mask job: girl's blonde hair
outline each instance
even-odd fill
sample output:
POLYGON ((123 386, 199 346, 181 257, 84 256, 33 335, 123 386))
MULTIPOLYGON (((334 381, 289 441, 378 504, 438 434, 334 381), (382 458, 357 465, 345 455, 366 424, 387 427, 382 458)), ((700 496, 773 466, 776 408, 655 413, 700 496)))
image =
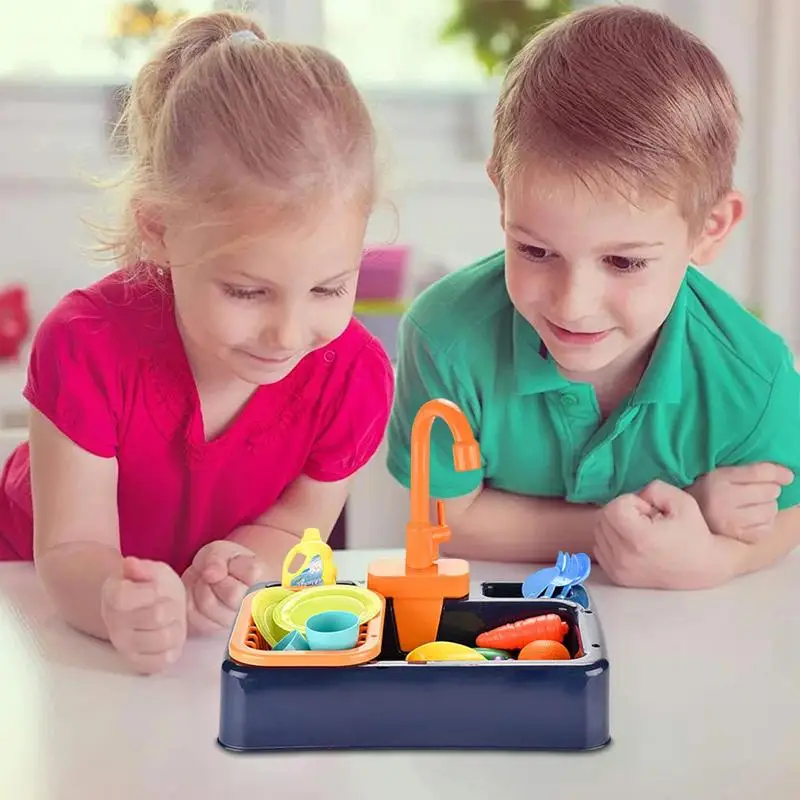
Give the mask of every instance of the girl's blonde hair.
POLYGON ((367 214, 375 200, 375 135, 370 115, 346 68, 336 57, 317 47, 269 41, 258 23, 238 13, 223 11, 190 18, 177 26, 167 42, 142 69, 133 84, 118 127, 130 165, 122 184, 125 192, 123 216, 118 227, 102 236, 101 249, 123 264, 134 264, 140 259, 142 243, 135 214, 144 205, 164 210, 188 210, 199 224, 235 223, 246 209, 277 215, 308 213, 318 202, 363 202, 367 214))

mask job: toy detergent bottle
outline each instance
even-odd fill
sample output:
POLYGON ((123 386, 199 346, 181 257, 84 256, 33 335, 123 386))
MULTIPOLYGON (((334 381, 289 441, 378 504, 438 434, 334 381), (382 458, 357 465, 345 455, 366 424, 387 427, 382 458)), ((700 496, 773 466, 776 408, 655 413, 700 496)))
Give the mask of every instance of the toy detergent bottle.
POLYGON ((282 579, 282 585, 287 588, 296 587, 306 587, 327 584, 335 584, 337 575, 331 547, 321 539, 320 531, 315 528, 309 528, 304 531, 301 541, 289 550, 283 564, 282 579), (297 555, 303 556, 304 560, 299 569, 292 573, 289 568, 297 555))

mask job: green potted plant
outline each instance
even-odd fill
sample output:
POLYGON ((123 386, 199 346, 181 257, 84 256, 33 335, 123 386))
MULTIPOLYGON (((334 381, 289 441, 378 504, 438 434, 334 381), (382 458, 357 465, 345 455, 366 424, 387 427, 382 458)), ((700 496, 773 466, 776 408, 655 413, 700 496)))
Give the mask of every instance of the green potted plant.
POLYGON ((456 0, 454 12, 446 22, 441 32, 442 42, 449 42, 469 40, 473 54, 490 78, 501 77, 514 57, 533 34, 543 26, 574 9, 576 3, 571 0, 456 0))
POLYGON ((473 104, 473 123, 477 158, 484 159, 491 150, 492 138, 491 120, 502 80, 511 61, 530 38, 545 25, 570 12, 577 6, 585 4, 584 0, 455 0, 454 11, 441 30, 440 38, 445 43, 469 41, 473 54, 487 76, 487 91, 476 98, 473 104))

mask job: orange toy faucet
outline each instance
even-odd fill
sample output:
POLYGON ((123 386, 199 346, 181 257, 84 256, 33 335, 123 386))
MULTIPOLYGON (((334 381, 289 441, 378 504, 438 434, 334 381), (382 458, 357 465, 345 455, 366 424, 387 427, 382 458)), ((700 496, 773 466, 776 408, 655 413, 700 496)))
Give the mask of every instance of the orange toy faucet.
POLYGON ((392 600, 392 604, 400 649, 405 653, 436 638, 444 599, 462 597, 469 593, 469 565, 463 559, 441 559, 438 554, 439 544, 450 540, 451 532, 445 521, 444 504, 437 500, 437 523, 430 522, 430 441, 433 424, 437 418, 446 422, 454 438, 453 455, 455 468, 460 471, 474 470, 480 466, 480 451, 465 415, 453 402, 436 398, 424 404, 417 413, 411 432, 411 459, 410 518, 406 528, 406 559, 389 559, 373 562, 369 568, 367 582, 368 587, 392 600))
POLYGON ((444 504, 441 500, 437 501, 437 526, 430 522, 430 441, 433 424, 438 417, 447 423, 454 438, 453 452, 455 469, 459 471, 470 471, 480 467, 480 450, 465 415, 454 403, 446 400, 430 400, 421 407, 412 426, 411 443, 411 477, 410 494, 411 510, 410 519, 407 525, 406 562, 408 570, 426 570, 432 567, 438 559, 438 545, 451 539, 451 531, 446 524, 444 504))

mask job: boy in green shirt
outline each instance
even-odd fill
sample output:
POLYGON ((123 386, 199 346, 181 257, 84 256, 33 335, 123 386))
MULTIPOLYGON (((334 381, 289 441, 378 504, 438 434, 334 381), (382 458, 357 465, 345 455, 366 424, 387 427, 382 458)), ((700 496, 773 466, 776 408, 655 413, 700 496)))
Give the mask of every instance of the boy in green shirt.
POLYGON ((494 147, 487 170, 499 194, 505 249, 443 279, 417 298, 401 323, 396 398, 389 430, 388 469, 408 487, 411 425, 421 404, 434 397, 450 399, 464 411, 481 445, 483 464, 480 471, 460 473, 453 468, 451 435, 443 423, 434 425, 431 450, 431 495, 445 501, 453 537, 447 552, 469 558, 530 561, 550 560, 558 550, 591 552, 613 581, 624 585, 669 588, 706 588, 777 562, 800 541, 800 381, 791 353, 781 339, 692 266, 711 264, 743 213, 743 198, 731 185, 741 123, 736 98, 724 70, 707 47, 661 15, 625 6, 590 9, 565 17, 534 38, 510 65, 495 113, 494 147))

